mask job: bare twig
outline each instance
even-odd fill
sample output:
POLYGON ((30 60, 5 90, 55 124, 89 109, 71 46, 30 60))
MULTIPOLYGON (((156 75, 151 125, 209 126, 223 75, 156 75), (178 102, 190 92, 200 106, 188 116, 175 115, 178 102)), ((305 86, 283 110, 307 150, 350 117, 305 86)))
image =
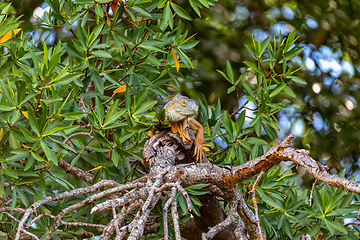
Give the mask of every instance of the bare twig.
POLYGON ((83 132, 78 132, 71 135, 66 139, 62 142, 65 144, 73 138, 77 136, 82 135, 88 136, 93 139, 95 138, 92 136, 92 128, 91 131, 89 133, 83 132))
POLYGON ((115 207, 112 207, 113 217, 114 222, 115 226, 115 228, 117 236, 121 235, 120 234, 119 224, 118 219, 116 212, 116 211, 115 207))
POLYGON ((248 240, 247 236, 246 231, 245 225, 238 213, 236 211, 235 217, 238 222, 237 227, 234 232, 236 237, 237 237, 238 240, 248 240))
POLYGON ((254 184, 252 189, 250 193, 252 194, 252 198, 254 206, 255 213, 255 217, 259 231, 260 234, 259 239, 263 240, 262 230, 260 224, 259 216, 258 213, 258 209, 256 199, 256 187, 258 184, 264 173, 264 171, 261 171, 254 184))
MULTIPOLYGON (((81 222, 66 222, 62 220, 60 220, 60 222, 62 225, 69 226, 87 227, 102 229, 103 229, 107 226, 100 224, 96 224, 81 222)), ((56 216, 50 214, 46 212, 45 212, 40 215, 39 215, 30 221, 26 226, 26 228, 29 228, 30 226, 41 218, 44 217, 49 217, 53 219, 56 219, 56 216)))
POLYGON ((220 154, 230 149, 232 146, 229 145, 225 147, 221 149, 220 149, 216 152, 213 154, 215 156, 220 154))
POLYGON ((20 223, 18 222, 21 222, 10 214, 11 213, 6 212, 1 212, 6 215, 16 222, 20 223))
POLYGON ((173 200, 174 202, 175 200, 175 196, 171 194, 169 194, 169 198, 165 204, 163 210, 163 217, 164 233, 164 240, 168 240, 168 209, 170 206, 173 200))
POLYGON ((235 111, 231 114, 230 113, 230 117, 233 117, 235 115, 246 106, 249 102, 249 100, 246 101, 246 102, 235 111))
MULTIPOLYGON (((178 219, 177 204, 175 200, 171 202, 171 209, 174 228, 175 234, 175 239, 177 240, 181 240, 180 228, 178 219)), ((176 194, 176 188, 173 188, 172 191, 172 195, 175 196, 176 194)))
POLYGON ((316 178, 312 186, 312 188, 310 193, 309 202, 309 206, 313 205, 312 204, 313 193, 317 182, 317 180, 316 178))
POLYGON ((111 97, 107 100, 102 103, 102 105, 104 105, 111 101, 114 97, 115 97, 116 93, 113 93, 111 97))

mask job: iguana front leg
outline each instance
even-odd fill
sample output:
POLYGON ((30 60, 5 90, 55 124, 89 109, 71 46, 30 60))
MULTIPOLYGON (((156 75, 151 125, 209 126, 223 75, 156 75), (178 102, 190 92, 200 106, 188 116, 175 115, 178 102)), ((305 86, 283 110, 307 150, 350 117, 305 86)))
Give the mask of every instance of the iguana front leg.
POLYGON ((203 128, 201 124, 194 119, 189 119, 189 127, 193 130, 197 131, 194 143, 195 148, 194 151, 194 156, 196 156, 196 161, 201 163, 204 155, 202 144, 203 144, 203 128))
POLYGON ((187 128, 186 129, 187 123, 186 125, 185 121, 179 121, 181 122, 176 122, 171 124, 171 128, 173 133, 179 133, 180 136, 184 144, 190 144, 191 142, 191 141, 187 128))

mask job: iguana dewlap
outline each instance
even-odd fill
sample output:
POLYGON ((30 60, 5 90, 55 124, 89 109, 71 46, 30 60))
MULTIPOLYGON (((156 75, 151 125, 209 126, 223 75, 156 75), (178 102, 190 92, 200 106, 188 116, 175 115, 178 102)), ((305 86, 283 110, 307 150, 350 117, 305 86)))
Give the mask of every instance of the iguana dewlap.
POLYGON ((194 153, 197 162, 201 162, 204 155, 202 148, 203 140, 203 128, 200 123, 193 118, 198 112, 198 107, 195 102, 187 97, 178 94, 172 98, 164 107, 167 121, 170 122, 173 133, 179 133, 180 137, 181 137, 184 144, 190 144, 191 140, 188 133, 187 128, 188 127, 193 130, 197 131, 194 143, 195 148, 194 153))

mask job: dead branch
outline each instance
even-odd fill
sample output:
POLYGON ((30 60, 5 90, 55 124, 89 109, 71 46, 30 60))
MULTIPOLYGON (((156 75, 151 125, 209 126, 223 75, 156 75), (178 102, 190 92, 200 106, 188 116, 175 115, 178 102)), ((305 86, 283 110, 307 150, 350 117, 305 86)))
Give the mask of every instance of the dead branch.
MULTIPOLYGON (((360 184, 350 181, 328 173, 326 168, 310 157, 306 151, 293 148, 290 143, 292 135, 285 139, 278 147, 270 149, 267 153, 240 166, 234 167, 215 165, 210 163, 205 159, 204 163, 194 163, 192 144, 184 145, 179 137, 171 132, 165 131, 151 137, 144 146, 144 159, 150 167, 150 173, 142 178, 124 184, 103 180, 91 186, 60 193, 52 197, 46 197, 36 202, 26 209, 5 207, 0 208, 0 213, 5 214, 18 223, 15 240, 22 238, 39 239, 36 235, 28 231, 31 225, 40 219, 46 217, 54 219, 51 229, 44 239, 49 240, 60 225, 66 226, 93 227, 102 233, 102 239, 141 239, 145 232, 147 222, 156 218, 151 217, 151 211, 160 199, 169 196, 163 208, 164 230, 164 240, 169 239, 168 228, 168 210, 171 206, 171 213, 175 234, 175 239, 181 239, 182 231, 190 233, 186 228, 195 227, 202 232, 200 238, 194 236, 194 239, 259 239, 262 235, 258 224, 257 213, 254 213, 246 203, 236 185, 237 184, 267 170, 283 161, 290 161, 302 166, 315 176, 315 180, 320 180, 330 185, 343 188, 356 193, 360 193, 360 184), (210 183, 211 192, 198 198, 204 204, 199 209, 201 213, 201 217, 194 216, 188 221, 192 224, 180 225, 175 195, 177 190, 185 197, 190 213, 192 208, 190 198, 184 188, 198 183, 210 183), (113 219, 106 225, 81 222, 66 222, 62 218, 71 212, 85 205, 92 204, 95 200, 127 190, 128 192, 114 199, 107 200, 94 206, 91 210, 92 213, 107 210, 113 210, 113 219), (56 216, 46 213, 34 216, 34 210, 49 202, 55 202, 62 199, 76 196, 82 194, 92 194, 82 201, 71 205, 64 209, 56 216), (229 203, 229 212, 227 216, 219 205, 217 195, 229 203), (15 218, 12 212, 23 213, 21 220, 15 218)), ((88 182, 93 177, 83 172, 85 178, 88 182)), ((159 225, 152 223, 152 229, 156 229, 159 225)), ((255 183, 252 192, 255 193, 255 183)), ((357 226, 357 222, 351 223, 357 226)))

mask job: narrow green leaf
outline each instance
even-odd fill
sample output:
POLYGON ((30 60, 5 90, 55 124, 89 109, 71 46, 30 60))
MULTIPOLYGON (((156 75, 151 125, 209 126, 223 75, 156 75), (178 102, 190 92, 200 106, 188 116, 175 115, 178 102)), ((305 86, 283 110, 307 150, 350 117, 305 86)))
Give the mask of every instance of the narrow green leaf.
MULTIPOLYGON (((257 120, 254 127, 255 127, 255 132, 258 137, 262 136, 261 135, 261 128, 262 130, 261 126, 262 120, 261 118, 257 118, 257 120)), ((255 119, 254 120, 255 122, 255 119)))
POLYGON ((199 42, 200 41, 191 40, 193 41, 188 41, 184 43, 180 43, 178 46, 178 48, 185 49, 190 49, 195 47, 199 42))
POLYGON ((35 116, 33 111, 31 110, 33 109, 28 108, 28 118, 31 129, 35 132, 37 136, 40 136, 38 121, 35 116))
POLYGON ((117 151, 116 150, 112 150, 111 159, 115 166, 120 167, 119 164, 120 157, 117 151))
POLYGON ((264 200, 266 203, 275 208, 282 210, 282 209, 281 205, 277 202, 277 200, 270 196, 266 194, 266 195, 263 196, 266 197, 264 200))
POLYGON ((246 111, 242 111, 237 117, 235 127, 236 125, 236 136, 238 136, 242 129, 243 125, 245 121, 245 115, 246 111))
POLYGON ((36 153, 32 152, 31 151, 31 155, 38 161, 45 161, 41 156, 36 153))
POLYGON ((71 160, 70 168, 73 168, 76 164, 79 159, 80 159, 81 155, 82 154, 79 154, 74 157, 76 158, 73 158, 72 162, 71 160))
POLYGON ((221 120, 228 134, 228 136, 232 139, 234 139, 233 135, 234 133, 235 125, 227 111, 224 114, 223 118, 221 120))
POLYGON ((256 72, 263 76, 265 76, 264 72, 260 70, 260 69, 257 65, 252 62, 248 61, 244 61, 245 64, 256 72))
POLYGON ((0 198, 2 198, 4 194, 5 187, 5 183, 4 185, 5 181, 4 178, 1 174, 0 176, 0 198))
POLYGON ((292 59, 297 56, 303 51, 304 47, 299 47, 297 46, 293 48, 288 52, 284 55, 288 61, 292 59))
POLYGON ((227 89, 227 94, 229 94, 235 90, 235 86, 231 86, 231 87, 227 89))
POLYGON ((289 221, 285 215, 282 215, 282 218, 284 218, 283 225, 282 229, 283 229, 290 239, 293 239, 292 230, 292 229, 291 225, 289 221))
POLYGON ((242 84, 245 90, 249 95, 250 96, 252 96, 252 98, 254 94, 252 90, 247 84, 246 82, 242 82, 242 84))
POLYGON ((250 137, 245 140, 246 141, 250 144, 267 144, 267 142, 262 139, 255 137, 250 137))
POLYGON ((55 83, 54 83, 50 85, 54 87, 61 86, 62 86, 71 82, 75 80, 75 79, 79 79, 83 74, 84 73, 75 73, 73 74, 66 74, 57 80, 55 83))
POLYGON ((324 211, 322 205, 323 207, 323 203, 318 190, 316 187, 313 192, 313 197, 314 207, 318 208, 318 209, 322 214, 324 211))
POLYGON ((245 72, 241 74, 237 80, 234 85, 236 85, 246 77, 250 71, 245 71, 245 72))
POLYGON ((7 165, 6 164, 2 164, 2 169, 4 174, 13 178, 18 179, 18 175, 7 165))
POLYGON ((78 59, 83 59, 83 57, 80 53, 72 44, 68 43, 66 44, 65 42, 63 45, 68 54, 73 57, 80 58, 78 59))
POLYGON ((191 21, 193 20, 189 14, 182 8, 178 5, 174 3, 171 1, 170 3, 173 9, 179 16, 183 18, 191 21))
POLYGON ((46 137, 47 136, 52 135, 61 131, 67 130, 71 129, 74 130, 80 127, 77 125, 71 125, 69 126, 62 126, 56 127, 43 134, 42 137, 46 137))
MULTIPOLYGON (((95 12, 98 17, 103 18, 104 16, 103 9, 102 9, 100 4, 96 4, 95 8, 95 12)), ((103 1, 105 0, 103 0, 96 0, 100 2, 103 1)))
POLYGON ((285 87, 283 89, 283 93, 284 93, 289 96, 293 98, 296 98, 296 94, 292 91, 292 89, 285 85, 285 87))
POLYGON ((103 126, 105 127, 106 126, 114 122, 123 115, 126 111, 126 109, 124 109, 120 111, 110 115, 111 114, 107 114, 105 118, 103 126))
POLYGON ((229 61, 227 61, 226 65, 227 75, 231 81, 231 83, 234 83, 234 76, 233 69, 229 61))
POLYGON ((226 76, 226 74, 219 70, 216 71, 219 72, 225 79, 231 83, 233 82, 226 76))
POLYGON ((182 61, 188 68, 189 69, 190 69, 194 68, 192 64, 192 61, 191 60, 181 49, 177 48, 176 50, 179 54, 179 56, 182 61))
POLYGON ((136 115, 140 114, 148 110, 154 106, 154 105, 158 103, 157 102, 156 100, 151 100, 147 101, 143 103, 137 108, 133 114, 136 115))
POLYGON ((192 8, 197 14, 201 19, 201 14, 199 8, 195 2, 194 0, 189 0, 190 5, 192 8))
POLYGON ((331 220, 324 219, 324 221, 326 225, 327 230, 329 231, 331 235, 334 235, 335 231, 334 227, 330 222, 331 220))
POLYGON ((101 147, 91 146, 87 146, 86 148, 94 151, 103 153, 108 152, 112 149, 110 149, 101 147))
POLYGON ((261 57, 264 52, 267 48, 268 47, 269 47, 270 36, 268 37, 264 40, 263 41, 261 44, 261 50, 259 54, 259 57, 261 57))
POLYGON ((91 71, 91 78, 93 81, 96 87, 101 94, 105 93, 104 92, 104 82, 97 71, 91 71))
POLYGON ((96 57, 107 58, 112 58, 112 56, 109 52, 102 50, 95 50, 97 51, 92 51, 91 54, 96 57))
POLYGON ((164 8, 163 13, 163 21, 168 24, 169 24, 171 29, 173 29, 173 21, 172 12, 170 8, 170 3, 171 2, 167 1, 164 8))
POLYGON ((24 193, 23 191, 22 191, 18 188, 16 188, 17 195, 18 195, 22 203, 27 207, 29 206, 29 202, 27 197, 24 193))
POLYGON ((3 112, 10 111, 11 111, 15 109, 16 107, 7 106, 3 105, 0 105, 0 111, 5 111, 3 112))
POLYGON ((281 85, 276 88, 270 93, 269 97, 272 98, 279 94, 284 88, 286 85, 287 84, 283 83, 281 85))
POLYGON ((39 143, 41 144, 41 148, 42 148, 47 158, 48 159, 52 161, 55 165, 58 165, 56 154, 43 142, 39 143))
POLYGON ((201 184, 196 184, 185 188, 185 190, 188 190, 186 191, 191 190, 202 189, 210 185, 209 183, 205 184, 203 183, 199 183, 201 184))
POLYGON ((11 211, 16 207, 17 203, 17 193, 16 195, 17 191, 16 192, 17 187, 15 186, 13 186, 12 193, 11 209, 11 211))
POLYGON ((245 46, 250 54, 254 59, 257 59, 253 51, 249 46, 245 44, 245 46))
POLYGON ((293 81, 301 84, 305 84, 306 86, 307 82, 306 81, 298 77, 294 76, 290 76, 287 78, 289 78, 293 81))

